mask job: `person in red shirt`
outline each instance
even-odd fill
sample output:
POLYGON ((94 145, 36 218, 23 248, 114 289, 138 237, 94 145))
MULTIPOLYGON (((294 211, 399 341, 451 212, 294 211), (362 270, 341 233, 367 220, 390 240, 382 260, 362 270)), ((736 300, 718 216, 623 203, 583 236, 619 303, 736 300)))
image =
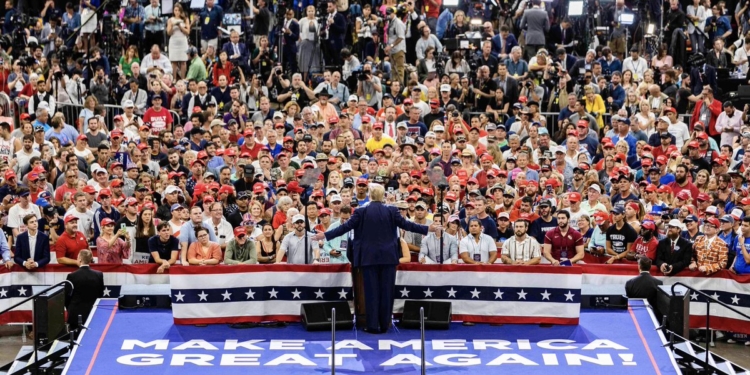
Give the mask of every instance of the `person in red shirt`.
POLYGON ((631 258, 630 254, 626 257, 630 260, 637 260, 638 257, 644 256, 648 258, 653 262, 656 258, 657 252, 658 241, 654 235, 656 229, 655 222, 646 220, 641 224, 641 235, 636 239, 631 248, 635 256, 631 258))
POLYGON ((171 114, 168 110, 162 106, 162 98, 159 94, 152 97, 152 106, 146 110, 143 116, 143 120, 144 124, 150 124, 150 131, 152 136, 158 136, 161 131, 166 130, 171 131, 173 123, 173 119, 171 114))
POLYGON ((68 214, 64 218, 65 231, 58 239, 55 245, 55 250, 58 264, 73 266, 78 266, 78 254, 83 250, 87 250, 89 246, 85 235, 78 230, 78 217, 68 214))
POLYGON ((676 180, 667 185, 673 190, 673 194, 677 195, 679 192, 687 190, 692 198, 696 200, 700 192, 698 189, 693 183, 689 181, 689 176, 688 171, 686 166, 681 164, 676 167, 674 176, 676 180))
POLYGON ((563 210, 555 213, 558 223, 557 227, 547 232, 544 238, 543 255, 552 265, 558 266, 562 260, 569 259, 571 264, 575 264, 584 257, 584 242, 581 233, 569 227, 570 212, 563 210))
POLYGON ((57 205, 61 205, 65 194, 69 192, 71 196, 75 195, 78 191, 78 176, 77 171, 72 169, 68 169, 65 173, 65 183, 56 189, 55 194, 55 202, 57 205))
POLYGON ((244 133, 244 142, 240 149, 240 153, 246 152, 250 154, 250 158, 257 161, 259 152, 265 147, 255 140, 253 129, 247 129, 244 133))

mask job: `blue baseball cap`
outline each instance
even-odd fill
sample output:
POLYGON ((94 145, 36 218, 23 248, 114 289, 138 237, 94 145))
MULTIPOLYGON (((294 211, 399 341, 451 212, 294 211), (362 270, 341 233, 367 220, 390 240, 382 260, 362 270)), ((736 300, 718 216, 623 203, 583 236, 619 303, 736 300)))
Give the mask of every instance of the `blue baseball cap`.
POLYGON ((35 204, 41 208, 44 208, 50 206, 52 205, 45 199, 43 198, 38 198, 35 202, 35 204))
POLYGON ((684 222, 698 222, 699 220, 697 216, 692 214, 689 215, 685 217, 684 222))
POLYGON ((178 210, 185 207, 180 204, 176 203, 171 206, 170 212, 175 212, 173 211, 178 210))
POLYGON ((624 207, 618 205, 618 206, 613 207, 611 211, 612 212, 616 214, 621 214, 625 212, 624 207))

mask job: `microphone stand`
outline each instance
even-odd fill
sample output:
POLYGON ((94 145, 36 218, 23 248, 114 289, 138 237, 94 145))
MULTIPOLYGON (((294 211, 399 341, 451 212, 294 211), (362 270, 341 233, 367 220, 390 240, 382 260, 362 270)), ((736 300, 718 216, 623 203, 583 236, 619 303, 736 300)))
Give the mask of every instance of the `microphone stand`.
MULTIPOLYGON (((437 211, 441 218, 441 223, 445 226, 445 219, 444 215, 447 213, 443 211, 444 194, 448 187, 448 185, 444 183, 438 184, 439 196, 440 197, 437 211)), ((442 229, 439 243, 440 249, 440 256, 441 263, 445 261, 444 254, 444 237, 445 233, 442 229)))

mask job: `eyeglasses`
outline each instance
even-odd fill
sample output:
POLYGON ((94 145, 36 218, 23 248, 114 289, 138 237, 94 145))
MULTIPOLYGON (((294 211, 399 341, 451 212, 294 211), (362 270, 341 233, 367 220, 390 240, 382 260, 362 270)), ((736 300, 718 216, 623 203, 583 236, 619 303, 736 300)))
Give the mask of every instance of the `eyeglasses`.
POLYGON ((203 234, 196 236, 199 238, 204 238, 210 236, 207 233, 203 233, 203 234))

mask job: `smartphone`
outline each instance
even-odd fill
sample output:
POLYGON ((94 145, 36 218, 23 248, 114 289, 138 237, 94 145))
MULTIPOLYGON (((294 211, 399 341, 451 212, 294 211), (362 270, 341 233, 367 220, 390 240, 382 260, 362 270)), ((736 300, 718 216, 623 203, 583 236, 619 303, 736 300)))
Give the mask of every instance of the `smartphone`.
POLYGON ((126 227, 125 223, 122 223, 120 227, 120 230, 125 230, 126 228, 126 227))

